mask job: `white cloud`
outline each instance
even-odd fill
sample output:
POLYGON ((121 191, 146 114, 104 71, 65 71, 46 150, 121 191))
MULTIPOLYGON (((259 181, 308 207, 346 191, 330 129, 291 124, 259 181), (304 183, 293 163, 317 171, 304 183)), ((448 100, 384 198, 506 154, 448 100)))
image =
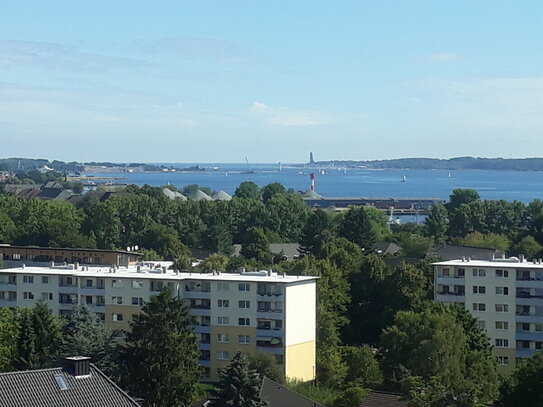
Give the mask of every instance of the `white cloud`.
POLYGON ((449 62, 459 60, 463 58, 463 56, 459 54, 455 53, 436 53, 427 57, 426 60, 433 62, 449 62))
POLYGON ((299 127, 318 126, 329 123, 331 119, 328 115, 322 112, 307 110, 297 110, 279 106, 270 106, 260 102, 254 102, 251 108, 251 113, 262 120, 267 124, 272 125, 290 127, 299 127))

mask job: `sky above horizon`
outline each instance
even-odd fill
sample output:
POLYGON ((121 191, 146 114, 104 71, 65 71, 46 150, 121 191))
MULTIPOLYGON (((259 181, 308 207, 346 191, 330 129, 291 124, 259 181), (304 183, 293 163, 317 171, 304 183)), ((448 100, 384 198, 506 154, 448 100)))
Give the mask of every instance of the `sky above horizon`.
POLYGON ((254 1, 218 0, 199 1, 23 0, 2 3, 0 18, 0 157, 22 157, 85 161, 148 162, 244 162, 246 155, 251 162, 306 162, 312 150, 316 160, 475 156, 509 158, 543 156, 543 103, 542 2, 529 0, 520 2, 483 0, 355 1, 254 1))

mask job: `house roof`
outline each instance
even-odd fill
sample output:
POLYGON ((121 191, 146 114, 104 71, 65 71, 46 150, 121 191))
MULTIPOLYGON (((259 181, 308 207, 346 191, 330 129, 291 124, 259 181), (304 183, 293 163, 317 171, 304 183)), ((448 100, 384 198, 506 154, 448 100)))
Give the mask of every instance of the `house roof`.
POLYGON ((228 201, 232 200, 232 196, 231 196, 227 193, 221 190, 222 191, 214 192, 211 197, 215 200, 222 201, 228 201))
POLYGON ((373 391, 365 398, 364 398, 359 407, 407 407, 407 402, 402 400, 403 395, 399 394, 380 391, 373 391))
MULTIPOLYGON (((276 255, 282 254, 289 259, 299 256, 300 254, 298 250, 300 246, 298 243, 270 243, 269 248, 270 252, 276 255)), ((240 255, 242 244, 233 244, 234 251, 234 255, 240 255)))
POLYGON ((176 191, 173 191, 168 188, 163 188, 162 190, 163 192, 169 199, 174 200, 178 198, 182 200, 183 201, 187 201, 187 197, 176 191))
POLYGON ((399 245, 393 242, 379 241, 377 242, 376 242, 374 246, 374 250, 380 254, 385 255, 394 255, 401 251, 403 249, 399 245))
POLYGON ((197 190, 192 193, 188 195, 188 199, 189 198, 196 201, 211 201, 214 199, 202 191, 201 190, 197 190))
POLYGON ((61 406, 94 407, 128 407, 139 406, 139 404, 129 396, 95 366, 90 364, 90 374, 86 376, 76 377, 61 368, 44 369, 29 371, 12 372, 0 374, 0 389, 2 389, 2 397, 0 397, 0 407, 57 407, 61 406), (56 381, 63 380, 67 387, 64 391, 56 381))
POLYGON ((260 395, 263 400, 268 402, 271 407, 324 407, 323 405, 307 398, 304 396, 291 390, 284 386, 271 380, 266 377, 264 377, 262 384, 260 395))
POLYGON ((469 257, 475 260, 489 260, 493 254, 496 256, 500 256, 503 252, 495 249, 455 245, 448 245, 444 244, 435 248, 432 252, 427 253, 426 257, 438 257, 444 260, 452 260, 464 257, 469 257))

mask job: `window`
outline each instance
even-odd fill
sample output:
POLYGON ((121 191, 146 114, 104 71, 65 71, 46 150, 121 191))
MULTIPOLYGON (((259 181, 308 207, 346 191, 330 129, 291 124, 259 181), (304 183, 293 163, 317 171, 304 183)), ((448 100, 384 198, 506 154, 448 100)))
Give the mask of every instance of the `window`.
POLYGON ((68 285, 72 285, 73 283, 73 278, 71 277, 67 277, 66 280, 66 284, 68 285))
POLYGON ((543 324, 539 323, 534 324, 535 326, 535 331, 538 332, 542 332, 543 330, 543 324))
POLYGON ((509 357, 505 356, 498 356, 497 359, 499 365, 504 366, 508 365, 509 363, 509 357))
POLYGON ((121 305, 123 303, 123 299, 122 296, 112 296, 112 302, 113 304, 117 304, 121 305))
POLYGON ((538 350, 542 350, 543 348, 543 342, 539 341, 536 341, 535 344, 535 349, 538 350))
POLYGON ((508 322, 506 321, 496 321, 495 324, 496 330, 507 330, 508 328, 508 322))
POLYGON ((41 299, 44 301, 49 301, 53 300, 53 293, 51 293, 43 292, 41 295, 41 299))
POLYGON ((34 296, 32 292, 24 292, 23 294, 23 298, 26 300, 30 300, 34 299, 34 296))
POLYGON ((479 329, 484 329, 486 328, 486 324, 484 320, 478 320, 477 322, 479 329))
POLYGON ((25 276, 27 275, 23 276, 23 283, 27 283, 32 284, 34 283, 34 276, 25 276))
POLYGON ((518 324, 519 330, 524 331, 530 331, 530 324, 528 323, 520 323, 522 324, 518 324))
POLYGON ((218 307, 221 308, 228 308, 229 306, 229 300, 218 299, 218 307))
POLYGON ((238 318, 238 325, 243 326, 249 326, 250 324, 250 319, 248 318, 238 318))
POLYGON ((143 304, 143 298, 139 297, 132 297, 131 299, 132 305, 142 306, 143 304))
POLYGON ((238 286, 239 291, 250 291, 250 284, 248 283, 239 283, 238 286))
POLYGON ((508 347, 508 340, 506 339, 495 339, 495 346, 498 347, 508 347))
POLYGON ((238 335, 238 343, 241 344, 249 344, 250 342, 250 336, 248 335, 238 335))
POLYGON ((19 260, 21 259, 21 255, 18 253, 14 253, 12 256, 13 260, 19 260))
POLYGON ((112 317, 113 322, 122 322, 123 320, 123 314, 115 313, 114 314, 113 312, 112 317))
POLYGON ((508 275, 508 270, 498 270, 500 269, 496 270, 496 277, 499 277, 508 278, 509 274, 508 275))
POLYGON ((476 277, 482 277, 486 276, 486 272, 485 269, 473 269, 473 276, 476 277))
POLYGON ((496 287, 496 295, 508 295, 508 287, 496 287))
POLYGON ((85 296, 85 304, 88 305, 92 305, 93 302, 92 297, 93 296, 85 296))
POLYGON ((217 283, 218 291, 228 291, 229 289, 229 283, 221 282, 219 282, 217 283))
POLYGON ((48 284, 49 282, 49 276, 42 276, 42 284, 48 284))
POLYGON ((229 335, 227 334, 217 334, 217 342, 222 343, 228 343, 229 341, 229 335))
POLYGON ((142 289, 143 287, 143 281, 137 280, 133 280, 132 283, 132 288, 135 289, 142 289))
POLYGON ((283 321, 281 320, 275 320, 274 325, 275 325, 274 329, 282 329, 283 325, 283 321))
POLYGON ((484 286, 473 286, 473 293, 476 294, 485 294, 486 292, 486 287, 484 286))
POLYGON ((482 303, 473 303, 473 311, 486 311, 486 304, 482 303))
POLYGON ((508 312, 508 305, 506 304, 496 304, 495 307, 496 312, 508 312))
POLYGON ((443 267, 442 272, 443 277, 449 277, 450 275, 450 269, 448 268, 444 268, 443 267))
POLYGON ((524 349, 530 349, 530 341, 517 341, 517 348, 524 349))
POLYGON ((239 308, 249 309, 250 307, 250 301, 241 300, 237 303, 239 304, 239 308))
POLYGON ((229 318, 227 317, 217 317, 217 321, 218 325, 228 325, 229 323, 229 318))
POLYGON ((465 269, 463 268, 459 268, 457 272, 457 276, 460 277, 465 277, 465 269))
POLYGON ((86 287, 93 287, 93 280, 91 279, 86 279, 85 283, 86 287))
POLYGON ((122 288, 123 286, 122 280, 114 279, 112 281, 112 288, 122 288))
POLYGON ((221 351, 217 353, 217 359, 220 360, 228 360, 230 359, 229 352, 227 351, 221 351))

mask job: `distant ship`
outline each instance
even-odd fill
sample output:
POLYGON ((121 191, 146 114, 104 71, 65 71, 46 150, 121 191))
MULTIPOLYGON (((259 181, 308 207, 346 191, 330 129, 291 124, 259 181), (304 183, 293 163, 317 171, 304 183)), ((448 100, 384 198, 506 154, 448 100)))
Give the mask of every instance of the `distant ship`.
POLYGON ((403 177, 402 182, 407 182, 407 177, 404 173, 403 177))
POLYGON ((450 172, 448 174, 448 178, 452 178, 452 176, 450 172))

